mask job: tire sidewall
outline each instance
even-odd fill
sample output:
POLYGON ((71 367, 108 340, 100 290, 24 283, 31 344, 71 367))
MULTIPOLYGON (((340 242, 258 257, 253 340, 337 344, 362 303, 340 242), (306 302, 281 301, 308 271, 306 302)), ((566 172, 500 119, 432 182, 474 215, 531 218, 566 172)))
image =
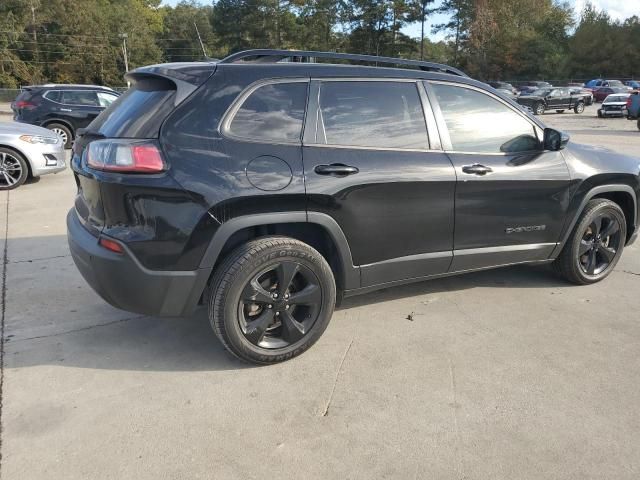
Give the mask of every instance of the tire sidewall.
POLYGON ((544 104, 541 102, 539 102, 539 103, 535 105, 534 113, 537 115, 541 115, 544 113, 545 109, 544 104))
POLYGON ((15 189, 23 184, 26 180, 29 174, 29 170, 26 159, 20 154, 10 149, 0 147, 0 152, 8 154, 17 159, 21 166, 22 170, 21 176, 15 184, 10 186, 0 186, 0 191, 7 191, 15 189))
POLYGON ((296 356, 310 348, 319 338, 327 327, 332 316, 336 298, 336 287, 330 268, 322 256, 316 251, 310 248, 301 248, 294 246, 274 246, 261 251, 256 257, 247 262, 235 273, 233 278, 223 292, 216 291, 210 301, 213 318, 222 314, 225 328, 226 338, 233 350, 241 352, 241 357, 250 359, 252 362, 266 364, 280 362, 296 356), (315 274, 322 289, 322 301, 318 317, 311 329, 303 338, 294 344, 280 349, 265 349, 252 344, 243 334, 238 321, 238 307, 240 296, 250 279, 261 271, 276 265, 282 261, 291 261, 299 263, 307 267, 315 274))
POLYGON ((626 221, 623 213, 620 208, 611 203, 604 203, 592 211, 580 221, 576 228, 573 236, 571 240, 571 250, 572 268, 580 278, 581 282, 585 284, 589 284, 598 282, 602 280, 612 273, 623 252, 626 238, 626 221), (620 232, 622 239, 622 243, 613 260, 603 273, 593 276, 584 273, 580 265, 578 253, 583 233, 594 218, 607 210, 614 214, 617 218, 620 224, 620 232))
POLYGON ((582 113, 584 110, 584 102, 578 102, 575 107, 574 110, 575 113, 578 114, 582 113))

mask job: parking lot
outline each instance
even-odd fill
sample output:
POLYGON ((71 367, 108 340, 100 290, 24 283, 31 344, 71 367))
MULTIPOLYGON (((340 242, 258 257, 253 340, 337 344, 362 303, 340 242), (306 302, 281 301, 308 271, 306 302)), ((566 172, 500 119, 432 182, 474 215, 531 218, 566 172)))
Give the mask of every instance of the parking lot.
MULTIPOLYGON (((640 468, 640 242, 626 251, 613 274, 601 284, 578 288, 557 279, 548 267, 516 267, 470 274, 385 290, 345 301, 318 343, 301 357, 275 366, 253 367, 228 356, 211 331, 204 310, 188 318, 156 318, 131 314, 110 307, 89 288, 74 266, 67 248, 65 217, 74 200, 75 184, 69 170, 0 194, 0 224, 3 256, 2 292, 1 473, 6 479, 239 479, 264 478, 371 479, 638 479, 640 468)), ((597 119, 593 105, 582 114, 545 114, 542 119, 551 126, 568 131, 574 141, 607 147, 640 157, 640 134, 635 123, 622 119, 597 119)))

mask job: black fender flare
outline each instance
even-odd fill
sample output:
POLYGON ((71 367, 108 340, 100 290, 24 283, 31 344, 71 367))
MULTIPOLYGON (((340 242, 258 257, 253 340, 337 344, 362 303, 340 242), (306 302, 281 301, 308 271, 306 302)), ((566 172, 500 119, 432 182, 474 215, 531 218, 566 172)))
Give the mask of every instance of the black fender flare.
POLYGON ((598 195, 605 193, 622 192, 630 194, 632 198, 634 207, 632 223, 637 230, 637 224, 638 206, 636 193, 631 186, 624 184, 608 184, 594 187, 587 192, 583 198, 574 216, 569 223, 567 223, 561 237, 561 240, 551 254, 550 258, 555 258, 562 250, 573 230, 581 214, 584 210, 588 202, 598 195))
MULTIPOLYGON (((215 265, 219 255, 227 241, 233 234, 245 228, 263 225, 299 223, 309 223, 316 224, 324 228, 331 237, 336 247, 339 256, 342 269, 344 289, 360 288, 360 267, 354 266, 350 248, 345 235, 341 228, 333 218, 326 214, 317 212, 294 211, 263 214, 256 214, 237 217, 222 223, 215 233, 208 246, 199 265, 199 269, 211 271, 215 265)), ((201 285, 203 290, 205 285, 201 285)))

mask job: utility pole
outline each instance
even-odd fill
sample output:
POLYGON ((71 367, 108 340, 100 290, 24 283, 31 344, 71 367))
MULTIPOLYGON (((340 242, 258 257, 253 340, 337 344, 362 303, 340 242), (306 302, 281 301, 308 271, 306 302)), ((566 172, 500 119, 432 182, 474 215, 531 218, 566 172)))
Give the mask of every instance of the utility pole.
MULTIPOLYGON (((35 11, 36 8, 34 4, 34 0, 30 0, 30 5, 32 17, 32 34, 34 46, 34 58, 36 63, 36 67, 38 67, 39 63, 39 52, 37 36, 37 29, 35 11)), ((39 72, 38 68, 36 68, 34 68, 34 72, 39 72)), ((39 81, 36 77, 35 81, 37 82, 39 81)))
POLYGON ((203 55, 205 58, 205 60, 208 56, 206 52, 205 48, 200 35, 199 32, 196 22, 194 20, 194 25, 198 38, 202 51, 203 55))
MULTIPOLYGON (((126 41, 128 37, 128 33, 122 33, 118 35, 123 40, 122 49, 125 67, 125 72, 128 73, 129 69, 128 60, 128 56, 127 45, 126 41)), ((131 82, 127 81, 127 86, 130 87, 130 83, 131 82)))

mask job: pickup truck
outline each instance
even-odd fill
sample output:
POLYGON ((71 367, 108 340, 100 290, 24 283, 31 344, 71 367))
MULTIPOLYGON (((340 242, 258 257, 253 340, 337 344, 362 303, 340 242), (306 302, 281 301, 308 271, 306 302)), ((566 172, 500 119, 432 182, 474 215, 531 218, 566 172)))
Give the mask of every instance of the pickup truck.
POLYGON ((586 101, 583 95, 574 93, 570 88, 563 87, 561 88, 543 88, 535 91, 530 94, 522 94, 516 99, 517 103, 530 107, 535 115, 540 115, 549 110, 554 110, 558 113, 561 113, 568 109, 572 109, 577 114, 583 113, 586 101))

